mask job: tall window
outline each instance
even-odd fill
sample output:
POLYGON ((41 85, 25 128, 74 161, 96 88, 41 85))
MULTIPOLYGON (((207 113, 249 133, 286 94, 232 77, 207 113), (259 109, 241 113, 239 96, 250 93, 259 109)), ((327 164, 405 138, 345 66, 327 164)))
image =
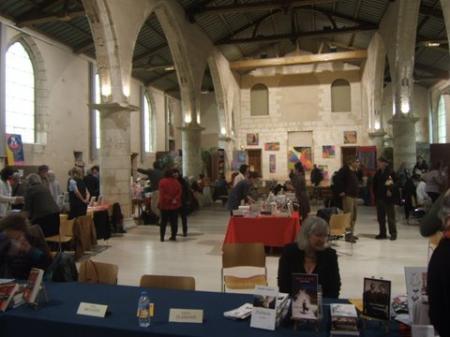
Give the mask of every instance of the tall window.
POLYGON ((251 116, 260 116, 269 115, 269 102, 268 87, 263 84, 255 84, 251 89, 250 97, 251 101, 251 116))
MULTIPOLYGON (((96 149, 100 149, 101 145, 100 126, 100 112, 97 110, 95 110, 95 137, 96 149)), ((95 76, 95 101, 96 105, 101 103, 100 82, 100 78, 98 72, 95 76)))
POLYGON ((148 96, 144 94, 143 120, 143 124, 144 130, 143 134, 144 138, 144 151, 147 152, 152 152, 153 148, 153 144, 152 140, 153 138, 152 127, 153 115, 151 107, 151 103, 148 96))
POLYGON ((350 84, 347 80, 341 79, 336 79, 331 85, 331 102, 332 107, 331 112, 351 112, 351 91, 350 84))
POLYGON ((438 109, 438 114, 437 118, 438 124, 438 143, 446 143, 447 139, 447 123, 446 112, 446 108, 443 95, 442 97, 441 95, 439 102, 438 109))
POLYGON ((20 134, 24 143, 35 143, 35 78, 33 65, 29 54, 21 42, 16 42, 7 49, 6 56, 6 112, 5 121, 7 133, 20 134))

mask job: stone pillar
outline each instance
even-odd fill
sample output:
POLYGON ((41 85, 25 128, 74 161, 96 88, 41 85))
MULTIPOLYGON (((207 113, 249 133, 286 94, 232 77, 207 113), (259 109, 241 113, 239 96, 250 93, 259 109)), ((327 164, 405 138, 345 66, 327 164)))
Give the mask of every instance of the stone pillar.
POLYGON ((376 146, 377 152, 377 157, 379 157, 383 154, 384 150, 384 137, 386 134, 386 132, 382 130, 375 130, 377 131, 369 132, 369 136, 373 141, 374 145, 376 146))
POLYGON ((226 150, 225 151, 225 162, 226 160, 225 167, 225 174, 230 171, 233 157, 234 139, 230 137, 226 136, 220 136, 219 139, 219 144, 218 142, 219 148, 226 150))
POLYGON ((397 114, 392 118, 391 122, 393 127, 393 148, 394 166, 394 170, 397 170, 404 161, 408 168, 413 168, 416 162, 416 145, 415 124, 418 119, 408 114, 397 114))
POLYGON ((201 155, 201 133, 204 129, 194 121, 181 128, 182 134, 182 153, 183 175, 188 177, 192 176, 197 178, 200 173, 202 173, 203 165, 201 155))
POLYGON ((108 203, 112 204, 116 202, 120 203, 122 211, 125 217, 131 216, 131 203, 130 184, 131 168, 130 125, 130 112, 139 108, 125 104, 107 103, 103 104, 93 104, 92 107, 100 111, 101 145, 99 152, 100 164, 100 192, 108 203))

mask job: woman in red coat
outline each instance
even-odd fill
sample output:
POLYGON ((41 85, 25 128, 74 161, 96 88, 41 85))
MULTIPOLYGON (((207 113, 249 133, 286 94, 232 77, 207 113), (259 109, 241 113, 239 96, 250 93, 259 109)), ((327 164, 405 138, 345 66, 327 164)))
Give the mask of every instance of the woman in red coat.
POLYGON ((176 241, 176 236, 178 228, 178 210, 181 206, 182 187, 176 178, 174 170, 168 169, 165 173, 165 177, 159 181, 159 200, 158 207, 161 211, 160 239, 161 243, 164 240, 167 222, 169 221, 171 226, 171 236, 169 240, 176 241))

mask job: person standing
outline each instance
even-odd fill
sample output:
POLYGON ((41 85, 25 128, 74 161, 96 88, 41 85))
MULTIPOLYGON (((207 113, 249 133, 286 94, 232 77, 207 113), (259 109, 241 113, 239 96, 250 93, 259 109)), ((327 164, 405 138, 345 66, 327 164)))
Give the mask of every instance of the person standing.
POLYGON ((0 172, 0 218, 5 217, 10 208, 12 204, 24 204, 24 198, 21 196, 12 196, 12 189, 9 181, 12 177, 15 171, 10 167, 4 167, 0 172))
POLYGON ((181 206, 182 187, 176 178, 175 170, 171 169, 167 169, 164 176, 159 182, 159 201, 158 206, 161 212, 160 237, 160 241, 163 242, 164 240, 167 222, 170 222, 171 230, 171 235, 169 239, 171 241, 176 241, 176 236, 178 228, 178 211, 181 206))
POLYGON ((164 173, 161 169, 160 162, 155 160, 153 164, 153 169, 143 169, 137 168, 137 172, 141 173, 147 176, 150 181, 151 185, 151 203, 150 208, 151 206, 151 211, 159 217, 161 216, 160 211, 158 207, 159 201, 159 186, 160 180, 164 177, 164 173))
POLYGON ((75 218, 79 216, 83 216, 87 214, 87 209, 90 199, 90 195, 83 180, 83 176, 82 169, 78 167, 73 167, 69 172, 70 177, 68 182, 69 202, 70 204, 69 219, 75 218))
POLYGON ((316 198, 316 199, 320 198, 320 190, 319 186, 323 179, 323 174, 321 169, 315 164, 311 172, 311 182, 313 186, 313 192, 312 199, 316 198))
POLYGON ((235 177, 233 181, 233 186, 231 187, 234 187, 241 181, 247 178, 249 174, 249 166, 245 164, 242 164, 239 169, 239 171, 238 173, 235 177))
POLYGON ((436 162, 438 163, 433 163, 432 167, 430 171, 422 175, 423 178, 426 184, 426 191, 429 196, 432 200, 434 202, 437 200, 447 185, 446 168, 443 167, 442 162, 436 162))
POLYGON ((91 196, 98 198, 100 193, 99 176, 99 167, 95 165, 88 171, 88 173, 84 178, 83 180, 91 196))
POLYGON ((396 220, 395 213, 395 201, 399 198, 395 175, 393 171, 390 167, 387 159, 383 157, 380 157, 377 162, 378 166, 377 172, 375 174, 373 182, 373 192, 375 197, 377 214, 377 218, 379 225, 379 234, 374 238, 379 239, 387 239, 386 230, 386 216, 387 218, 390 237, 390 240, 396 240, 397 238, 396 220))
POLYGON ((38 168, 38 175, 40 176, 42 184, 43 185, 47 188, 49 188, 49 176, 48 178, 49 166, 47 165, 40 165, 38 168))
POLYGON ((242 200, 245 200, 249 202, 254 202, 254 200, 250 197, 250 193, 251 189, 254 185, 259 175, 255 172, 251 172, 246 179, 242 180, 236 185, 232 189, 230 192, 227 205, 227 208, 230 212, 232 216, 232 210, 237 210, 241 204, 242 200))
POLYGON ((299 162, 297 162, 294 167, 294 171, 289 175, 289 177, 294 189, 296 198, 299 204, 300 216, 302 220, 306 219, 310 211, 310 206, 309 199, 306 187, 305 171, 302 164, 299 162))
POLYGON ((355 224, 357 219, 357 199, 359 195, 359 180, 357 174, 360 163, 358 159, 353 158, 348 161, 347 165, 343 166, 338 173, 336 180, 336 188, 342 201, 343 211, 351 214, 351 221, 350 228, 347 228, 346 232, 345 240, 349 242, 355 243, 358 237, 354 235, 355 224))
POLYGON ((52 196, 56 204, 58 204, 58 200, 59 196, 63 194, 61 190, 59 182, 56 180, 56 176, 54 172, 50 170, 48 173, 49 185, 49 189, 52 196))
POLYGON ((185 238, 187 235, 188 229, 187 216, 189 211, 190 201, 191 197, 190 196, 191 191, 188 183, 182 176, 179 170, 175 169, 177 170, 174 170, 174 174, 176 178, 180 184, 182 189, 181 198, 181 206, 179 209, 179 214, 181 218, 183 235, 185 238))

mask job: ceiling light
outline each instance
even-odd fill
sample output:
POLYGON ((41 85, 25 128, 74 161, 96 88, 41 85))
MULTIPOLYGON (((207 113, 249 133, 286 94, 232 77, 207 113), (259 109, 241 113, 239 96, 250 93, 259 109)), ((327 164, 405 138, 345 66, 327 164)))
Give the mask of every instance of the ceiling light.
POLYGON ((439 42, 435 42, 429 41, 431 42, 426 42, 425 45, 427 47, 438 47, 442 44, 439 42))

